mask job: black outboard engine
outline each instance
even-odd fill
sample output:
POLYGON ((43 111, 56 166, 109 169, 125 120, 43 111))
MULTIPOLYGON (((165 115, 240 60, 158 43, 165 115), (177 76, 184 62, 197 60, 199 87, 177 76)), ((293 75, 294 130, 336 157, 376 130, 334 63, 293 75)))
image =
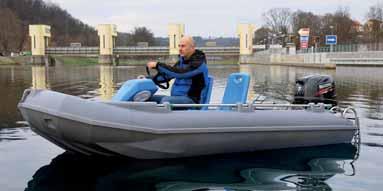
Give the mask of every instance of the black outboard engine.
POLYGON ((328 104, 337 105, 336 98, 335 83, 332 77, 328 75, 310 75, 298 79, 296 82, 295 92, 294 99, 294 104, 320 103, 328 104))

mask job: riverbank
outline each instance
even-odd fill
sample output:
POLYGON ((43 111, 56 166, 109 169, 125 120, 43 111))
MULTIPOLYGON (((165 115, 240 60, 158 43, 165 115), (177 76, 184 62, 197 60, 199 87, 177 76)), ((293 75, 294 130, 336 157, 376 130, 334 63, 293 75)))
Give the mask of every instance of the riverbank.
MULTIPOLYGON (((94 57, 72 56, 55 56, 56 63, 58 63, 68 65, 95 65, 99 64, 98 61, 98 57, 94 57)), ((165 58, 160 59, 146 58, 147 57, 132 58, 128 57, 130 58, 121 58, 118 60, 115 59, 113 65, 124 66, 139 66, 146 65, 146 63, 150 60, 157 60, 161 62, 166 62, 167 64, 167 59, 165 58)), ((238 59, 222 59, 220 60, 208 60, 208 64, 211 65, 237 65, 238 63, 238 59)))
POLYGON ((93 65, 98 64, 98 58, 96 57, 71 57, 55 56, 54 58, 56 62, 57 63, 69 65, 93 65))
POLYGON ((28 63, 30 59, 30 56, 22 56, 8 57, 4 57, 0 56, 0 65, 19 65, 28 63))
POLYGON ((253 63, 251 64, 265 65, 269 65, 286 66, 300 67, 309 68, 313 68, 330 69, 336 69, 336 64, 323 64, 319 65, 317 64, 313 64, 305 63, 307 64, 297 63, 253 63))
POLYGON ((6 57, 4 57, 0 56, 0 65, 10 65, 17 64, 17 62, 10 58, 6 57))
POLYGON ((285 66, 297 66, 302 67, 319 68, 334 69, 338 66, 364 66, 368 67, 372 66, 377 67, 383 67, 383 51, 356 52, 349 52, 317 53, 313 53, 297 54, 291 55, 281 52, 275 53, 275 49, 273 52, 265 51, 256 53, 253 55, 241 58, 241 63, 252 64, 282 65, 285 66))

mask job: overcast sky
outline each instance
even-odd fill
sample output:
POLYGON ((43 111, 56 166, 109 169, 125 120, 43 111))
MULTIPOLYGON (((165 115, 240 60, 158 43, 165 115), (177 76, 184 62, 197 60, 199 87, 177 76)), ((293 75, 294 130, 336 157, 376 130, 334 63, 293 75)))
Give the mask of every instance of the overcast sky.
POLYGON ((351 12, 352 18, 364 22, 366 13, 369 7, 383 0, 194 0, 190 1, 170 0, 68 0, 45 0, 56 3, 66 10, 75 17, 90 25, 95 26, 102 23, 109 23, 117 25, 118 31, 125 32, 129 32, 137 26, 145 26, 152 30, 156 36, 167 36, 167 25, 170 23, 181 23, 185 24, 186 34, 195 36, 214 37, 234 37, 236 34, 236 25, 239 23, 252 23, 259 27, 263 25, 262 17, 262 13, 272 8, 289 8, 294 11, 298 9, 306 11, 311 11, 317 14, 322 14, 335 11, 340 6, 348 6, 351 12))

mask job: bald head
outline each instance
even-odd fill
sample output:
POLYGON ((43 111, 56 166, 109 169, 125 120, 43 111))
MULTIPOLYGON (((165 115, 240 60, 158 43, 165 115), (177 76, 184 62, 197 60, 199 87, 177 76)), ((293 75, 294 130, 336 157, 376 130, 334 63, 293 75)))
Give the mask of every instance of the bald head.
POLYGON ((181 42, 183 42, 192 46, 195 47, 195 43, 192 37, 190 36, 185 36, 181 38, 181 42))
POLYGON ((179 46, 179 52, 181 56, 188 58, 195 52, 195 43, 192 37, 190 36, 185 36, 181 38, 179 46))

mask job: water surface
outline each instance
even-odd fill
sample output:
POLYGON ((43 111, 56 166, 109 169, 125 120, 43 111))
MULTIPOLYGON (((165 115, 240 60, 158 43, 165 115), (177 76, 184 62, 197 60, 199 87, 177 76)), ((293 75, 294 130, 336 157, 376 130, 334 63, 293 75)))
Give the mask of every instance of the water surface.
MULTIPOLYGON (((0 153, 0 189, 5 191, 28 190, 212 190, 352 190, 379 190, 383 185, 379 179, 383 176, 383 96, 383 68, 367 67, 339 67, 335 70, 329 70, 280 66, 254 65, 232 65, 210 66, 210 74, 215 78, 212 98, 212 102, 219 103, 223 95, 227 76, 231 73, 240 71, 250 73, 252 78, 248 100, 266 96, 277 102, 286 102, 292 99, 295 80, 300 77, 311 74, 328 74, 335 77, 337 88, 337 99, 341 106, 352 106, 356 108, 361 120, 362 142, 360 152, 348 144, 320 147, 289 149, 240 154, 225 155, 178 160, 143 161, 119 159, 88 158, 68 153, 38 136, 27 127, 17 110, 16 105, 24 90, 30 87, 45 88, 81 97, 85 99, 93 97, 106 100, 110 99, 122 82, 145 73, 144 68, 139 66, 110 67, 106 66, 75 66, 71 65, 48 68, 33 66, 0 66, 0 153)), ((168 94, 167 90, 159 93, 168 94)))

